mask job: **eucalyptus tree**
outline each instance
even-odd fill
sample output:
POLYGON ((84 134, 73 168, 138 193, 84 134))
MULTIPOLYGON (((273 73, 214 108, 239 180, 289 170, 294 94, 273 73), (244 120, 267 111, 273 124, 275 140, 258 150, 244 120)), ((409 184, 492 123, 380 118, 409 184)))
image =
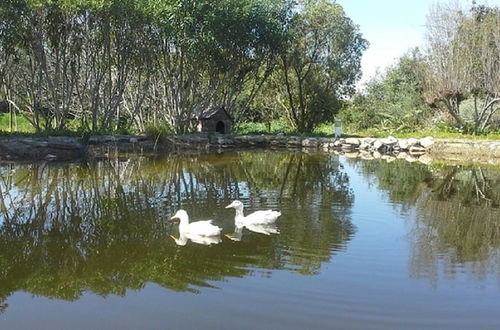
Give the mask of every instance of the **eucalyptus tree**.
POLYGON ((359 29, 345 13, 343 9, 339 4, 326 0, 306 0, 300 1, 299 9, 294 18, 292 30, 293 37, 285 53, 281 56, 280 75, 274 78, 282 80, 282 84, 276 84, 279 95, 281 105, 287 118, 294 128, 300 131, 311 131, 321 120, 330 119, 340 106, 339 100, 350 96, 354 91, 354 84, 360 76, 360 64, 362 52, 367 48, 368 42, 362 38, 359 29))
POLYGON ((158 114, 178 132, 189 130, 192 117, 201 110, 217 104, 224 104, 226 108, 236 119, 240 118, 270 72, 278 55, 285 43, 291 7, 288 1, 252 0, 225 0, 216 2, 209 1, 187 2, 180 2, 178 6, 169 6, 167 1, 162 9, 157 13, 156 22, 157 29, 153 33, 155 66, 150 95, 150 106, 156 106, 162 110, 158 114))
POLYGON ((0 60, 1 84, 14 95, 9 98, 11 104, 24 112, 37 130, 66 127, 68 117, 78 118, 83 128, 93 130, 116 128, 122 124, 129 125, 134 124, 143 129, 148 122, 162 119, 179 132, 188 130, 193 116, 198 110, 222 103, 236 118, 245 111, 274 65, 275 60, 285 43, 292 4, 288 1, 255 0, 191 1, 169 0, 150 1, 144 0, 10 0, 0 3, 2 21, 0 28, 2 55, 0 60))

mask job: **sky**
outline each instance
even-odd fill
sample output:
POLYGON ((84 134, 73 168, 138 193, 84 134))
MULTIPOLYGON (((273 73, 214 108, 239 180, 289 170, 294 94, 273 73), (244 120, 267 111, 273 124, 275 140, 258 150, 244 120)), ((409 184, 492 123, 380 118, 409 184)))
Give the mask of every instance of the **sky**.
MULTIPOLYGON (((378 70, 382 72, 388 66, 394 63, 396 59, 412 48, 417 46, 421 48, 424 46, 426 17, 432 5, 436 3, 450 4, 451 0, 337 0, 336 2, 342 5, 348 16, 359 26, 364 38, 370 42, 370 46, 365 52, 362 59, 362 69, 363 75, 357 87, 362 88, 364 82, 368 81, 378 70)), ((500 0, 477 0, 478 3, 490 5, 500 6, 500 0)), ((472 0, 454 0, 465 9, 470 7, 472 0)))

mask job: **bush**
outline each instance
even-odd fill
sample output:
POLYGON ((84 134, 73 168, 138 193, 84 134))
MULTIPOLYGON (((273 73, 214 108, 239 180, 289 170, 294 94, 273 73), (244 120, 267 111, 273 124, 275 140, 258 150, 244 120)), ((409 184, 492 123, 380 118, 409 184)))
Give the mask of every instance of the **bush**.
POLYGON ((150 139, 156 141, 161 141, 165 139, 168 136, 174 133, 174 131, 170 126, 166 125, 147 125, 145 129, 144 134, 150 139))
POLYGON ((421 77, 421 69, 422 61, 416 49, 410 54, 401 57, 396 65, 390 68, 382 75, 374 78, 367 83, 365 92, 355 96, 350 104, 341 110, 340 116, 346 125, 356 129, 362 129, 377 128, 382 130, 403 131, 409 131, 424 127, 427 120, 431 114, 431 110, 426 104, 422 95, 422 89, 423 81, 421 77))

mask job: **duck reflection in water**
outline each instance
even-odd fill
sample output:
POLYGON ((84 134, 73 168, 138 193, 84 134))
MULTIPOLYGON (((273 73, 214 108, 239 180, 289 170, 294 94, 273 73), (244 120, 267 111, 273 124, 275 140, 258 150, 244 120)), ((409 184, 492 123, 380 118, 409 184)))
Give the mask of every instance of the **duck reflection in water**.
POLYGON ((218 236, 212 236, 188 235, 180 233, 179 238, 177 238, 172 235, 169 236, 174 240, 176 244, 180 246, 184 246, 187 244, 188 240, 190 240, 194 243, 204 245, 208 245, 217 244, 221 242, 222 241, 220 237, 218 236))
POLYGON ((249 224, 244 226, 240 226, 236 225, 233 233, 224 235, 228 238, 234 241, 241 241, 243 233, 243 230, 245 227, 250 231, 261 234, 268 235, 275 234, 279 234, 279 230, 275 224, 249 224))

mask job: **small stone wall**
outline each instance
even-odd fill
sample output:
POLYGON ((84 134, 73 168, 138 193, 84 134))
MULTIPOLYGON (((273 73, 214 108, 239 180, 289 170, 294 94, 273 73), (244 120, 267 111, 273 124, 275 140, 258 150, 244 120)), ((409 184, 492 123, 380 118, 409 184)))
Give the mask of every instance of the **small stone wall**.
POLYGON ((81 158, 84 154, 85 147, 79 138, 71 137, 0 137, 0 160, 10 160, 14 161, 23 160, 31 160, 35 161, 40 160, 72 160, 81 158))
POLYGON ((420 139, 398 139, 391 137, 379 139, 375 138, 319 138, 277 135, 276 136, 254 135, 243 135, 231 137, 220 135, 205 136, 195 135, 187 135, 185 136, 176 136, 172 141, 179 146, 185 146, 202 145, 206 147, 231 148, 254 147, 294 148, 317 149, 325 151, 331 150, 360 151, 396 154, 400 152, 406 152, 417 155, 426 153, 427 148, 434 144, 434 140, 431 136, 420 139))
POLYGON ((419 159, 427 163, 429 158, 488 162, 500 160, 500 141, 442 140, 434 140, 431 136, 419 139, 397 139, 393 137, 381 138, 324 138, 277 135, 272 136, 260 135, 246 135, 232 136, 216 134, 190 134, 172 136, 154 141, 142 136, 94 136, 85 141, 75 137, 48 137, 44 138, 24 137, 0 137, 0 160, 14 161, 23 160, 35 161, 40 160, 73 160, 81 158, 94 158, 156 154, 164 154, 179 151, 202 151, 234 149, 262 148, 271 149, 300 149, 306 151, 315 151, 341 153, 351 157, 360 157, 366 159, 383 158, 389 160, 399 158, 404 158, 411 161, 419 159))

